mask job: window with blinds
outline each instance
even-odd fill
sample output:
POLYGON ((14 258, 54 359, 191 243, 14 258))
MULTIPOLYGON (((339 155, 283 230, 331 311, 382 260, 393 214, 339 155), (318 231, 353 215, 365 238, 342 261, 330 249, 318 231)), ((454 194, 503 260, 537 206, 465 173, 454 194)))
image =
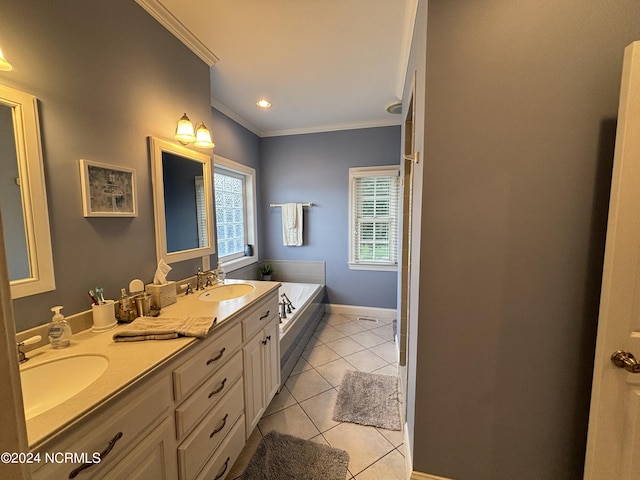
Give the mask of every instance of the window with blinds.
POLYGON ((396 270, 398 260, 398 227, 399 205, 399 167, 385 166, 383 167, 350 168, 350 255, 349 264, 351 269, 363 269, 396 270))

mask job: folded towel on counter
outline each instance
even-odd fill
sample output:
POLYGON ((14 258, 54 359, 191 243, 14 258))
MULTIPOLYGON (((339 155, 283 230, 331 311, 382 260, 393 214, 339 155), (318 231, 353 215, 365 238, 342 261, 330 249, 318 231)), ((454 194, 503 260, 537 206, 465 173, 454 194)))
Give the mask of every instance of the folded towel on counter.
POLYGON ((176 338, 180 336, 187 336, 199 338, 206 337, 210 329, 217 319, 213 317, 201 317, 167 318, 142 316, 137 318, 125 328, 114 333, 113 337, 114 341, 119 342, 141 341, 148 340, 163 340, 176 338))
POLYGON ((283 245, 288 246, 301 246, 303 242, 303 212, 302 203, 288 203, 282 205, 281 209, 282 213, 282 221, 283 245))

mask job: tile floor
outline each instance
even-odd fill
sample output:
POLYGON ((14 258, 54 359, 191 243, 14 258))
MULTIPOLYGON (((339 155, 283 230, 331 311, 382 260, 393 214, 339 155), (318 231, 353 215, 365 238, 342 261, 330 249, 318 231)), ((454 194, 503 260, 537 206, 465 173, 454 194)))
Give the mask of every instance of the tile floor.
POLYGON ((263 435, 272 430, 323 443, 349 452, 350 458, 346 480, 402 480, 406 479, 402 432, 393 431, 343 422, 337 422, 332 419, 333 410, 344 370, 351 369, 393 375, 397 375, 397 356, 391 320, 379 319, 375 321, 359 320, 357 316, 332 313, 324 315, 292 373, 269 406, 229 474, 227 479, 236 479, 240 477, 263 435))

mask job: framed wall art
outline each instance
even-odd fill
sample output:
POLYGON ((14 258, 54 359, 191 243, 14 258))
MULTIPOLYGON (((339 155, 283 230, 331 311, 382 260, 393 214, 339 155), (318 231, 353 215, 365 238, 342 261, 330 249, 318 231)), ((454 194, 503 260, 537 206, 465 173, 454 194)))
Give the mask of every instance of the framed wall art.
POLYGON ((80 169, 82 190, 83 212, 85 217, 137 217, 137 194, 135 169, 80 159, 80 169))

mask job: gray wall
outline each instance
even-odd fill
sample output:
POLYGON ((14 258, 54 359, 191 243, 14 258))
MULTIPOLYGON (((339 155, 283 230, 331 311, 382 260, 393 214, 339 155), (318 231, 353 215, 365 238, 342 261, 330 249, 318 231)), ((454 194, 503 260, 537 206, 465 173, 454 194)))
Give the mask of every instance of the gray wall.
POLYGON ((398 165, 400 152, 400 127, 374 128, 278 137, 263 138, 261 142, 262 188, 261 208, 263 223, 261 242, 261 258, 284 260, 322 260, 326 262, 326 290, 329 303, 388 308, 396 309, 396 273, 348 270, 348 216, 349 168, 359 166, 398 165), (290 202, 314 203, 313 207, 304 209, 303 239, 304 243, 302 247, 286 247, 282 245, 281 208, 269 208, 269 203, 285 203, 290 202))
MULTIPOLYGON (((209 68, 132 0, 97 1, 67 0, 62 8, 58 2, 30 2, 12 0, 3 2, 0 23, 3 51, 15 67, 14 72, 2 73, 1 82, 37 96, 40 108, 46 183, 48 192, 56 283, 56 291, 14 301, 15 319, 20 329, 50 321, 50 306, 62 304, 66 315, 88 309, 87 289, 103 285, 106 297, 117 298, 121 288, 134 278, 151 281, 156 263, 151 183, 147 136, 171 139, 178 119, 186 111, 193 121, 211 122, 209 68), (83 218, 78 161, 82 158, 135 168, 137 173, 139 217, 135 218, 83 218)), ((168 278, 179 279, 194 273, 199 261, 176 264, 168 278)))
POLYGON ((416 360, 414 469, 457 480, 576 480, 582 477, 614 136, 624 46, 640 37, 640 3, 634 0, 601 1, 567 0, 488 1, 430 0, 427 14, 425 160, 423 175, 419 322, 416 360))

